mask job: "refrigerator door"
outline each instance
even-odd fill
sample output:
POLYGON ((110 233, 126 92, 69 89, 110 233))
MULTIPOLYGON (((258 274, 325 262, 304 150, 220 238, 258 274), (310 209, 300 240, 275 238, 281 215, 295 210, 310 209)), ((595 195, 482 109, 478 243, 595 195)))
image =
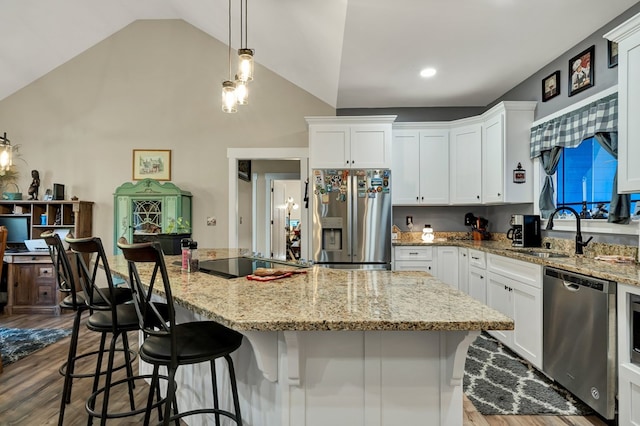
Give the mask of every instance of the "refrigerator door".
POLYGON ((330 169, 326 170, 313 170, 312 175, 313 200, 312 207, 312 260, 316 263, 351 263, 351 247, 349 215, 350 211, 349 192, 349 170, 341 170, 330 169))
POLYGON ((391 171, 386 169, 379 170, 367 169, 365 170, 351 170, 352 204, 352 262, 357 263, 377 263, 386 268, 390 267, 391 257, 391 214, 392 210, 390 189, 391 185, 391 171))

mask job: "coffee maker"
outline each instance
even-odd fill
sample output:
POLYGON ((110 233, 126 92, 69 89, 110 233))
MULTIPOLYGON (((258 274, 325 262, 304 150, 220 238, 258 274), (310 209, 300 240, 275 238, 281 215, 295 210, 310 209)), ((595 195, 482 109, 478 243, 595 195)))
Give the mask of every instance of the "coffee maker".
POLYGON ((515 214, 511 216, 510 224, 511 226, 507 233, 507 238, 512 240, 512 246, 517 247, 541 247, 540 215, 529 215, 515 214))

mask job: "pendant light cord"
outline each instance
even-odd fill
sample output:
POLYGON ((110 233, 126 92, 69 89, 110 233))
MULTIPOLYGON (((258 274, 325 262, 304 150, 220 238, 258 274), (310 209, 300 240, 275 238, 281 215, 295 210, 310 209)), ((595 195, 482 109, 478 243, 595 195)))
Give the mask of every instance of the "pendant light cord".
POLYGON ((229 34, 228 55, 229 75, 229 81, 231 81, 231 0, 229 0, 229 17, 228 26, 229 34))

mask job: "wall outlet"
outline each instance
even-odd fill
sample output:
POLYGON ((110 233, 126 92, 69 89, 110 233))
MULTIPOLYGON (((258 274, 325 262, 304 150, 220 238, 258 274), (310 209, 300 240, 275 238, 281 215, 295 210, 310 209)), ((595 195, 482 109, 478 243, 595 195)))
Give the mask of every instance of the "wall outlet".
POLYGON ((217 219, 214 217, 207 217, 207 226, 216 226, 217 222, 217 219))

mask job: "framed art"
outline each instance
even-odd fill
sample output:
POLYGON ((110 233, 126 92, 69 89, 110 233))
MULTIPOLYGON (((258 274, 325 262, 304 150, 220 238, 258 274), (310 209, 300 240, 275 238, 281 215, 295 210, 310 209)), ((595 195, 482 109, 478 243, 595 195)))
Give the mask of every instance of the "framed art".
POLYGON ((545 102, 551 99, 560 94, 560 69, 542 80, 542 101, 545 102))
POLYGON ((610 40, 608 40, 608 68, 612 68, 618 65, 618 45, 617 43, 610 40))
POLYGON ((171 150, 149 150, 133 149, 133 180, 140 180, 148 178, 160 181, 171 181, 171 150))
POLYGON ((249 182, 251 181, 251 160, 238 160, 238 177, 243 180, 249 182))
POLYGON ((594 56, 595 45, 593 45, 582 52, 570 59, 568 64, 569 76, 569 96, 572 96, 589 88, 594 85, 594 64, 595 54, 594 56))

